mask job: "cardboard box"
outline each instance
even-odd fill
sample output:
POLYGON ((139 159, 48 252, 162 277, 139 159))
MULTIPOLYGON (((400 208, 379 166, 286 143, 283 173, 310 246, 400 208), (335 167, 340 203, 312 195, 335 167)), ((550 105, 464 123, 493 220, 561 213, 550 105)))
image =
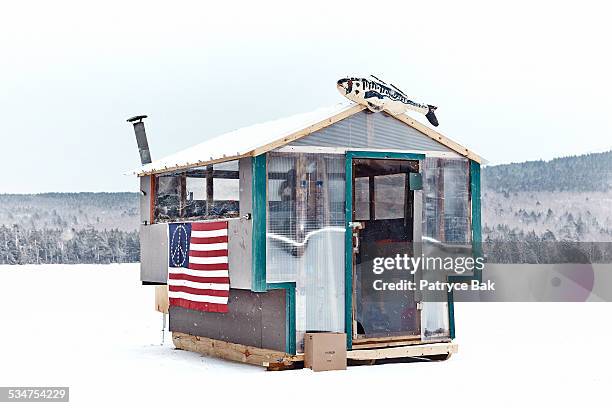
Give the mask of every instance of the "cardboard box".
POLYGON ((315 332, 315 333, 305 333, 304 358, 304 367, 310 368, 314 371, 341 370, 345 370, 347 366, 346 337, 346 333, 315 332))

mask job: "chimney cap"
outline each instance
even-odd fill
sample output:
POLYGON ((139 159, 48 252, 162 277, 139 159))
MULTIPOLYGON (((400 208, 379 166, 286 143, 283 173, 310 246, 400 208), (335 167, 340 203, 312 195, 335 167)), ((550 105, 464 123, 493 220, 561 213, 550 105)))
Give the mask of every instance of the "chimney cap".
POLYGON ((130 122, 141 121, 149 116, 145 115, 139 115, 137 116, 132 117, 128 119, 127 118, 127 122, 130 122))

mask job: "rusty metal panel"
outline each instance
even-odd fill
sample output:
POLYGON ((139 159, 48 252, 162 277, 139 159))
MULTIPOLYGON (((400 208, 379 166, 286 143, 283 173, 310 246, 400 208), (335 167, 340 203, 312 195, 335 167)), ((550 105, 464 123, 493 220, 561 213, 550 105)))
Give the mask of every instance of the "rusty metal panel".
POLYGON ((140 230, 140 254, 141 259, 140 263, 141 267, 140 276, 142 283, 167 284, 167 275, 169 262, 168 257, 169 250, 168 249, 167 224, 154 224, 152 225, 141 225, 140 230))
POLYGON ((395 150, 452 152, 452 150, 404 123, 384 113, 373 113, 362 111, 325 128, 293 142, 288 146, 307 146, 340 147, 355 149, 384 149, 395 150))
POLYGON ((224 313, 203 312, 179 307, 171 306, 169 314, 170 332, 180 332, 245 345, 281 351, 285 351, 286 334, 286 315, 285 294, 284 290, 273 290, 262 293, 257 293, 246 290, 231 289, 228 303, 229 311, 224 313))
POLYGON ((239 218, 241 219, 233 219, 228 221, 228 258, 230 285, 231 288, 242 289, 250 289, 252 278, 251 270, 252 264, 252 219, 239 218))
POLYGON ((150 218, 151 210, 150 212, 151 194, 151 183, 150 176, 144 176, 140 178, 140 218, 141 224, 150 224, 151 222, 150 218))

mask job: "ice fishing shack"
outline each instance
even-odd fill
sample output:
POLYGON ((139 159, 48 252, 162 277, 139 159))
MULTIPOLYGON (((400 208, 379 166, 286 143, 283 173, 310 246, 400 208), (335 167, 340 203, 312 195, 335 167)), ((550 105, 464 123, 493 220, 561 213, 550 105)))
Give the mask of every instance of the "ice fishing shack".
POLYGON ((303 359, 305 333, 312 332, 345 333, 348 360, 361 361, 408 357, 448 358, 455 350, 452 294, 445 301, 421 302, 413 293, 382 300, 382 295, 361 289, 372 258, 386 255, 387 248, 408 247, 422 241, 473 245, 476 252, 480 236, 480 157, 469 150, 403 112, 350 101, 314 111, 235 130, 151 163, 142 120, 144 116, 132 118, 143 164, 136 172, 141 184, 141 282, 159 286, 157 293, 168 293, 169 328, 177 348, 275 368, 298 367, 303 359))

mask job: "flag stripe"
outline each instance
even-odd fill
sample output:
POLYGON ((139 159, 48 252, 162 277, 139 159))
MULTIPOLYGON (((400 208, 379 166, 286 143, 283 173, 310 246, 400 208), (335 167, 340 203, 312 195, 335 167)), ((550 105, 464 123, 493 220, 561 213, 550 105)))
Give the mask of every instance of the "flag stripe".
POLYGON ((205 302, 221 304, 226 304, 228 301, 228 297, 224 297, 207 295, 202 295, 194 294, 179 292, 169 292, 171 298, 180 298, 200 302, 205 302))
POLYGON ((173 297, 175 292, 180 292, 197 295, 206 295, 218 297, 223 298, 227 298, 229 295, 229 290, 224 290, 202 289, 185 286, 169 286, 169 290, 173 291, 173 297))
POLYGON ((202 251, 223 250, 227 250, 228 248, 228 244, 226 243, 203 244, 197 244, 191 243, 190 245, 190 249, 196 251, 202 251))
POLYGON ((170 306, 176 306, 196 310, 207 312, 212 312, 227 313, 229 309, 227 304, 215 304, 204 302, 196 302, 184 299, 176 298, 170 298, 170 306))
POLYGON ((218 230, 198 231, 192 231, 191 233, 191 237, 194 238, 205 238, 212 237, 227 236, 228 234, 228 230, 226 229, 222 229, 218 230))
POLYGON ((227 243, 228 239, 227 235, 223 236, 212 237, 198 238, 191 238, 190 243, 193 244, 206 244, 223 243, 227 243))
POLYGON ((229 277, 207 277, 195 276, 187 274, 181 273, 172 273, 168 276, 170 280, 185 280, 193 282, 206 283, 212 283, 229 284, 229 277))
POLYGON ((218 222, 202 222, 192 223, 192 231, 201 231, 220 230, 224 229, 227 230, 228 225, 227 221, 222 221, 218 222))
POLYGON ((205 265, 216 264, 228 264, 228 257, 226 256, 220 256, 212 257, 214 256, 203 257, 191 256, 190 254, 189 261, 190 263, 197 264, 205 265))
POLYGON ((189 269, 202 270, 228 270, 229 268, 227 263, 215 264, 203 264, 191 263, 190 261, 189 265, 189 269))
POLYGON ((225 284, 213 283, 203 283, 186 280, 177 280, 171 279, 166 283, 170 286, 184 286, 193 288, 198 289, 207 289, 223 291, 229 291, 229 284, 223 283, 225 284))
POLYGON ((228 256, 228 250, 226 249, 219 249, 217 250, 206 250, 202 251, 192 250, 189 251, 189 256, 192 257, 209 257, 228 256))
POLYGON ((190 276, 201 277, 228 277, 229 275, 228 270, 213 270, 209 271, 203 270, 204 271, 194 270, 190 270, 183 268, 170 268, 176 270, 170 271, 169 277, 173 274, 185 274, 190 276))

